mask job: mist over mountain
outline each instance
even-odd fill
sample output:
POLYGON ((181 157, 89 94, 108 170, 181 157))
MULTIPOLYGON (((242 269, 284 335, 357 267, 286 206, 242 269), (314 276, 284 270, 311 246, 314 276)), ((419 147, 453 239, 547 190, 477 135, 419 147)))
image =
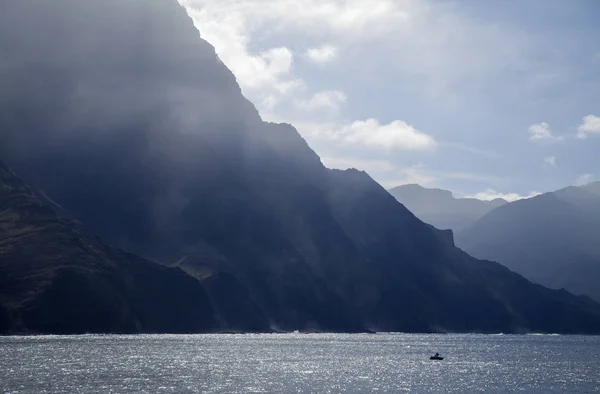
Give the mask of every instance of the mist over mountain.
POLYGON ((492 210, 507 203, 507 201, 502 199, 497 199, 490 201, 484 201, 473 198, 455 198, 449 190, 425 188, 416 184, 409 184, 396 187, 388 190, 395 198, 405 206, 421 220, 434 226, 440 229, 451 229, 455 232, 461 231, 492 210))
MULTIPOLYGON (((177 287, 184 282, 196 295, 185 296, 187 306, 204 318, 185 323, 186 330, 201 320, 206 323, 196 329, 343 331, 439 331, 600 333, 600 305, 562 291, 553 291, 534 284, 494 262, 476 260, 454 246, 451 233, 424 224, 364 172, 328 170, 291 125, 263 123, 255 109, 242 95, 233 75, 218 59, 213 48, 202 39, 184 9, 174 0, 60 0, 49 2, 10 0, 0 3, 0 158, 80 222, 82 227, 108 244, 105 254, 119 248, 143 257, 114 258, 109 262, 121 273, 97 292, 112 294, 111 286, 129 275, 146 284, 145 274, 129 270, 130 259, 177 287), (152 266, 153 260, 171 269, 152 266)), ((33 265, 10 253, 2 261, 3 270, 18 273, 5 278, 0 295, 5 311, 22 305, 7 289, 23 285, 26 292, 42 288, 38 282, 18 282, 18 278, 35 274, 40 267, 55 267, 54 261, 84 268, 87 252, 78 257, 63 256, 61 251, 74 247, 70 244, 50 247, 63 259, 29 248, 33 265)), ((8 329, 34 328, 42 332, 104 331, 100 321, 45 327, 10 318, 8 329)), ((31 225, 8 216, 10 225, 23 232, 31 225)), ((105 268, 98 268, 99 274, 90 275, 82 292, 102 277, 105 268)), ((170 288, 150 291, 152 301, 171 292, 170 288)), ((50 298, 54 303, 50 310, 60 312, 63 298, 50 298)), ((9 195, 5 209, 12 210, 20 203, 9 195)), ((65 279, 66 286, 82 283, 78 275, 65 279)), ((49 246, 57 234, 48 227, 49 246)), ((28 238, 20 240, 22 249, 30 246, 28 238)), ((39 303, 49 299, 41 291, 39 303)), ((146 297, 140 290, 135 299, 146 297)), ((151 316, 160 321, 160 312, 151 316)), ((184 297, 175 292, 168 297, 184 297)))
POLYGON ((585 186, 577 187, 573 186, 532 198, 511 203, 492 211, 464 231, 456 235, 457 244, 473 256, 497 261, 535 282, 554 288, 564 288, 576 294, 588 295, 600 301, 600 181, 585 186))

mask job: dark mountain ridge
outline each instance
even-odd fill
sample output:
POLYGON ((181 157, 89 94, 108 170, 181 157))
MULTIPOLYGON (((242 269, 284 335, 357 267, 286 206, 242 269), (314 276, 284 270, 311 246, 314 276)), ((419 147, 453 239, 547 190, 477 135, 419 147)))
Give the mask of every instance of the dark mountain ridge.
MULTIPOLYGON (((167 268, 105 245, 97 238, 88 236, 80 226, 56 212, 57 205, 47 199, 39 192, 27 184, 15 173, 0 163, 0 333, 112 333, 167 332, 179 333, 210 332, 236 328, 235 321, 229 321, 215 309, 201 283, 177 268, 167 268)), ((264 316, 247 316, 243 330, 268 330, 269 326, 264 316)), ((214 286, 215 279, 221 287, 227 278, 207 279, 203 286, 214 286)))
MULTIPOLYGON (((534 285, 496 263, 476 260, 455 247, 450 234, 423 223, 367 175, 358 170, 336 171, 327 169, 292 126, 264 123, 242 94, 233 77, 206 42, 201 39, 184 9, 174 0, 56 0, 51 5, 31 0, 1 2, 0 8, 0 157, 78 219, 88 231, 101 237, 107 243, 183 271, 200 283, 199 296, 185 299, 209 320, 240 330, 260 329, 317 331, 524 332, 600 333, 600 306, 584 298, 534 285), (39 37, 50 36, 63 44, 52 49, 40 48, 39 37)), ((6 266, 18 266, 18 259, 8 259, 6 266)), ((34 256, 42 265, 45 255, 34 256)), ((162 320, 160 311, 153 318, 162 320)))

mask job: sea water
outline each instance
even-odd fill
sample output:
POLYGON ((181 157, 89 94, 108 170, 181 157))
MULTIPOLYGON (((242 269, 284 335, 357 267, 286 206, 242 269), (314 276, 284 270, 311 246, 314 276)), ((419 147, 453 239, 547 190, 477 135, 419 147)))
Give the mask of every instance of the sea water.
POLYGON ((600 336, 511 335, 317 334, 247 334, 243 335, 144 335, 124 336, 102 335, 67 336, 0 337, 0 392, 9 393, 245 393, 332 393, 461 392, 488 392, 567 393, 600 391, 600 336), (446 358, 442 361, 431 361, 428 357, 437 352, 446 358))

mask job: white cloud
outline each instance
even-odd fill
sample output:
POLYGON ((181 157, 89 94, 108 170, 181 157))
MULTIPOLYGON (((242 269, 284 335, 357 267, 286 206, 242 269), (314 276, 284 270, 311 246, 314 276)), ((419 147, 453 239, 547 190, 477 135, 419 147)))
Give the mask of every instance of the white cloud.
POLYGON ((600 134, 600 117, 592 115, 588 115, 583 118, 581 123, 578 128, 578 138, 585 139, 590 134, 600 134))
POLYGON ((269 95, 263 99, 262 104, 262 106, 268 109, 269 110, 273 110, 277 103, 277 98, 273 95, 271 94, 269 95))
POLYGON ((275 27, 283 26, 288 29, 298 29, 312 31, 332 30, 344 34, 379 33, 394 28, 389 22, 400 21, 408 17, 406 9, 412 6, 415 1, 409 0, 379 0, 375 3, 371 0, 179 0, 183 5, 189 8, 208 10, 215 17, 226 21, 231 14, 241 14, 252 22, 248 25, 249 30, 255 30, 266 24, 271 24, 275 27))
MULTIPOLYGON (((296 75, 294 69, 294 54, 291 49, 296 42, 312 43, 325 40, 336 41, 343 45, 355 40, 364 40, 370 37, 386 37, 388 32, 395 30, 400 23, 408 18, 414 5, 414 0, 319 0, 179 0, 192 18, 202 37, 214 46, 219 57, 235 75, 246 97, 258 106, 259 113, 273 108, 273 102, 278 103, 307 83, 296 75), (278 45, 273 47, 266 43, 271 38, 277 38, 278 45), (263 101, 267 106, 261 109, 263 101)), ((334 60, 339 52, 338 43, 333 43, 309 48, 304 55, 311 61, 320 64, 334 60)))
MULTIPOLYGON (((500 158, 500 154, 436 139, 401 120, 386 123, 376 119, 356 120, 343 112, 347 92, 362 84, 379 87, 411 85, 415 95, 453 103, 469 95, 468 90, 496 89, 498 80, 512 70, 526 81, 539 74, 537 64, 527 51, 531 49, 532 39, 515 29, 505 29, 501 25, 485 23, 462 12, 460 8, 428 0, 178 0, 187 8, 202 36, 214 46, 219 56, 236 76, 246 97, 256 105, 263 118, 294 124, 317 152, 328 158, 339 156, 341 146, 345 155, 360 157, 381 172, 384 167, 374 155, 401 150, 419 151, 419 161, 423 152, 439 146, 459 149, 487 157, 500 158), (337 59, 342 52, 345 62, 336 62, 336 87, 328 86, 328 79, 312 79, 309 73, 314 67, 295 67, 295 60, 300 57, 316 64, 326 64, 337 59)), ((437 171, 396 165, 397 180, 430 184, 440 179, 463 179, 485 182, 496 188, 502 187, 484 175, 437 171)), ((533 140, 557 140, 562 138, 553 136, 546 123, 546 133, 531 135, 533 140)), ((524 87, 518 84, 502 84, 506 91, 511 86, 519 86, 519 95, 524 87)), ((349 97, 360 106, 365 97, 349 97)), ((360 119, 373 115, 361 113, 360 119)))
POLYGON ((222 7, 229 3, 230 12, 225 8, 213 6, 209 2, 190 0, 180 0, 192 18, 202 37, 214 46, 218 56, 234 74, 245 95, 260 108, 262 103, 267 108, 272 108, 284 97, 304 87, 305 81, 293 74, 294 53, 285 45, 252 52, 250 48, 252 26, 243 10, 236 8, 233 2, 223 1, 222 7))
POLYGON ((321 64, 328 63, 336 59, 338 53, 338 49, 331 45, 326 45, 316 48, 311 48, 307 50, 306 55, 309 60, 314 63, 321 64))
POLYGON ((528 194, 524 196, 517 193, 502 193, 497 191, 493 189, 486 189, 485 191, 477 193, 472 196, 468 196, 471 198, 475 198, 480 200, 489 201, 500 198, 511 202, 523 199, 528 199, 540 195, 541 193, 533 191, 528 194))
POLYGON ((304 100, 297 100, 295 105, 299 108, 306 111, 312 111, 327 110, 336 113, 339 111, 341 106, 346 102, 347 98, 346 94, 340 91, 334 91, 326 91, 318 92, 308 99, 304 100))
POLYGON ((284 95, 288 95, 296 91, 305 89, 305 82, 301 79, 291 79, 289 80, 285 80, 279 81, 273 85, 276 91, 284 95))
POLYGON ((594 175, 587 173, 579 176, 575 181, 574 185, 577 186, 583 186, 587 184, 592 183, 595 179, 594 175))
POLYGON ((385 150, 427 150, 435 148, 437 144, 434 138, 418 130, 402 121, 398 120, 382 125, 375 119, 369 119, 362 121, 357 121, 347 124, 338 124, 334 123, 324 124, 300 125, 300 129, 307 135, 311 137, 336 141, 344 143, 385 150))
POLYGON ((375 119, 368 119, 364 121, 356 121, 349 125, 342 128, 339 133, 344 141, 387 149, 411 149, 418 150, 434 148, 436 144, 435 140, 430 136, 416 129, 404 122, 397 120, 386 125, 382 125, 375 119))
POLYGON ((485 89, 486 83, 496 81, 494 75, 504 74, 507 69, 519 72, 535 69, 535 73, 526 75, 528 81, 540 74, 539 65, 527 52, 532 47, 531 38, 514 29, 503 29, 498 25, 488 24, 461 12, 460 7, 451 7, 431 0, 178 0, 188 9, 203 37, 215 46, 220 57, 239 78, 237 69, 252 69, 252 62, 261 54, 250 51, 248 47, 261 47, 256 43, 283 42, 289 48, 312 43, 313 60, 329 60, 334 53, 349 47, 361 63, 361 69, 367 74, 381 72, 382 64, 378 61, 373 62, 373 51, 386 54, 385 66, 388 72, 413 80, 421 86, 421 94, 453 102, 468 86, 485 89), (324 42, 328 44, 324 47, 317 46, 324 42))
POLYGON ((562 139, 562 137, 558 137, 553 135, 548 124, 544 122, 536 124, 529 127, 530 140, 535 141, 557 141, 562 139))
POLYGON ((550 166, 554 167, 558 166, 556 164, 556 157, 554 156, 548 156, 544 158, 544 163, 550 166))

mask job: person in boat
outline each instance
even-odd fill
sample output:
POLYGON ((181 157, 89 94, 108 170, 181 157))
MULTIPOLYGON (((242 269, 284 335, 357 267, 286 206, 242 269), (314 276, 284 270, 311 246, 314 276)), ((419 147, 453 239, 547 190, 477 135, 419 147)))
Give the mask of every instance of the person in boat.
POLYGON ((439 357, 440 356, 439 353, 435 353, 434 357, 439 357))

